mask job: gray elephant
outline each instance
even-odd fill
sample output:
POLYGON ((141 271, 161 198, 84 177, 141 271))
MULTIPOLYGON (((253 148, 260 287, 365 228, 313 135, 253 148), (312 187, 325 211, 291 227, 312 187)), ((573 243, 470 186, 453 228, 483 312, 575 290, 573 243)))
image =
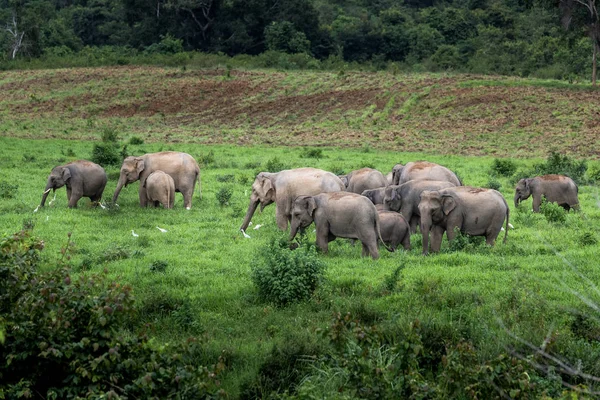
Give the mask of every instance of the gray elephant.
POLYGON ((184 200, 184 205, 186 209, 190 209, 192 205, 192 198, 195 185, 197 181, 201 192, 200 173, 200 169, 198 164, 192 156, 186 153, 169 151, 147 154, 137 157, 131 156, 126 158, 123 162, 120 172, 120 177, 112 200, 115 204, 122 188, 140 179, 139 198, 140 206, 146 207, 148 200, 145 182, 149 175, 153 172, 158 170, 162 170, 172 178, 174 182, 176 192, 182 193, 184 200))
POLYGON ((405 218, 400 213, 389 211, 382 211, 378 210, 380 225, 381 236, 384 243, 388 245, 391 251, 394 251, 401 243, 405 250, 411 250, 410 241, 410 235, 409 226, 405 218))
POLYGON ((246 230, 259 203, 261 212, 268 204, 276 203, 276 223, 280 230, 286 230, 292 218, 291 212, 293 200, 299 195, 315 195, 320 193, 341 191, 345 190, 344 184, 337 176, 330 172, 313 168, 297 168, 299 169, 284 170, 276 173, 260 172, 253 183, 249 206, 240 230, 246 230))
POLYGON ((556 203, 568 211, 572 208, 576 209, 580 209, 578 198, 578 187, 572 179, 566 176, 552 174, 531 178, 521 179, 517 184, 515 191, 514 202, 516 208, 520 202, 533 196, 533 212, 539 212, 542 199, 544 196, 547 201, 556 203))
POLYGON ((87 160, 78 160, 67 164, 54 167, 51 172, 47 180, 47 184, 44 191, 40 206, 44 206, 49 192, 66 185, 68 203, 68 207, 75 209, 80 198, 87 197, 93 202, 100 202, 103 192, 107 182, 107 176, 105 170, 99 165, 87 160))
POLYGON ((162 204, 164 208, 171 209, 173 208, 175 196, 175 186, 173 178, 169 175, 162 171, 158 170, 151 173, 147 178, 144 184, 146 191, 147 201, 157 207, 162 204))
POLYGON ((346 191, 354 193, 360 194, 365 190, 377 188, 384 186, 388 184, 386 179, 380 171, 370 168, 361 168, 363 169, 355 170, 345 175, 340 175, 339 177, 346 187, 346 191))
POLYGON ((390 171, 389 173, 385 175, 386 181, 387 181, 387 185, 392 185, 393 183, 393 171, 390 171))
POLYGON ((361 193, 361 195, 366 197, 375 205, 384 205, 385 191, 387 187, 388 186, 383 186, 385 187, 381 187, 373 189, 366 190, 361 193))
POLYGON ((435 191, 422 191, 421 200, 418 207, 421 215, 421 230, 423 238, 423 254, 427 254, 429 245, 429 234, 431 230, 431 251, 436 253, 440 250, 443 233, 445 232, 449 241, 453 240, 456 234, 454 229, 458 228, 461 233, 476 236, 485 236, 487 245, 493 245, 502 228, 502 224, 506 218, 504 242, 506 242, 508 232, 509 216, 509 208, 503 196, 497 190, 459 186, 435 191))
POLYGON ((418 161, 414 162, 410 162, 405 165, 397 164, 393 167, 393 184, 398 185, 413 180, 425 180, 446 181, 452 183, 456 186, 461 186, 462 183, 455 173, 447 168, 437 164, 426 161, 418 161))
POLYGON ((391 185, 384 189, 384 198, 383 202, 385 209, 401 213, 409 223, 411 233, 415 233, 421 219, 419 209, 420 195, 425 190, 438 190, 456 186, 452 183, 444 181, 416 180, 412 180, 400 185, 391 185))
POLYGON ((362 241, 362 256, 370 256, 374 259, 379 259, 379 253, 377 243, 378 238, 383 242, 380 231, 379 216, 375 206, 365 197, 358 194, 347 192, 335 192, 331 193, 323 193, 313 196, 298 196, 293 203, 290 237, 290 241, 294 239, 298 231, 304 229, 314 222, 316 229, 316 245, 326 254, 328 250, 328 243, 338 237, 356 239, 362 241))

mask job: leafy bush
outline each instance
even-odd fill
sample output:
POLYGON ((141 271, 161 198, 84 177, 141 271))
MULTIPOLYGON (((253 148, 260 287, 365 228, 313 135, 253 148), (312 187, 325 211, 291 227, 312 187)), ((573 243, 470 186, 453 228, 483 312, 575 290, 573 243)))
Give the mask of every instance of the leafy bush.
POLYGON ((14 198, 18 189, 19 186, 16 184, 12 184, 6 181, 0 181, 0 198, 7 199, 14 198))
POLYGON ((286 169, 286 168, 282 162, 277 158, 279 157, 275 157, 268 160, 265 167, 267 172, 278 172, 283 170, 286 169))
POLYGON ((226 174, 222 175, 217 175, 215 179, 219 182, 232 182, 235 180, 235 176, 232 174, 226 174))
POLYGON ((211 368, 198 365, 197 361, 202 351, 200 344, 192 338, 183 344, 157 350, 147 336, 123 331, 123 327, 133 314, 133 299, 130 287, 108 281, 105 274, 71 277, 69 268, 63 266, 44 273, 38 272, 39 253, 43 248, 43 242, 33 238, 27 230, 0 240, 0 334, 5 340, 0 349, 0 394, 5 398, 29 398, 34 396, 44 398, 171 398, 186 392, 190 398, 224 397, 225 393, 219 389, 218 376, 225 366, 222 357, 211 368))
POLYGON ((302 158, 314 158, 318 160, 325 157, 324 156, 321 148, 310 148, 306 147, 302 149, 300 156, 302 158))
POLYGON ((544 216, 548 222, 555 223, 564 223, 566 220, 566 212, 564 208, 555 203, 547 202, 544 197, 540 206, 540 211, 544 216))
POLYGON ((132 145, 140 145, 144 144, 144 140, 141 138, 137 136, 134 136, 129 139, 129 144, 132 145))
POLYGON ((588 177, 588 181, 596 183, 600 182, 600 164, 592 164, 588 170, 587 173, 588 177))
POLYGON ((215 154, 213 150, 210 150, 209 152, 205 154, 201 154, 198 159, 199 162, 201 166, 206 167, 215 162, 215 154))
POLYGON ((168 262, 163 260, 159 260, 152 262, 149 267, 150 272, 157 272, 164 273, 166 270, 168 266, 168 262))
POLYGON ((510 159, 499 159, 497 158, 493 160, 491 168, 492 173, 495 174, 506 177, 510 177, 517 171, 517 166, 516 162, 510 159))
POLYGON ((253 264, 251 278, 258 290, 259 297, 264 301, 273 303, 279 306, 283 306, 308 299, 312 295, 322 278, 325 267, 324 263, 318 259, 314 245, 305 243, 295 250, 289 250, 287 240, 272 239, 268 245, 261 248, 253 264))
POLYGON ((233 193, 233 189, 230 187, 222 187, 217 191, 216 195, 215 193, 216 198, 221 206, 229 205, 229 203, 233 193))
POLYGON ((578 237, 578 241, 581 246, 588 246, 595 245, 598 243, 598 239, 593 231, 587 231, 583 233, 578 237))
POLYGON ((496 178, 492 177, 492 179, 491 177, 486 185, 486 187, 492 189, 500 191, 498 190, 500 190, 502 186, 501 184, 496 178))
POLYGON ((540 164, 536 164, 529 170, 520 171, 516 176, 516 180, 523 178, 552 174, 558 174, 567 176, 574 180, 577 184, 585 183, 585 174, 587 170, 587 160, 577 161, 566 155, 562 155, 557 152, 551 152, 548 156, 546 162, 540 164))
POLYGON ((174 37, 170 34, 165 35, 161 35, 161 41, 158 43, 154 43, 147 47, 144 52, 147 54, 173 54, 180 53, 184 51, 183 46, 183 41, 174 37))
POLYGON ((127 157, 127 147, 123 146, 120 150, 117 134, 115 129, 111 127, 105 127, 102 133, 102 142, 100 143, 94 144, 92 152, 91 161, 103 166, 120 165, 123 159, 127 157))
POLYGON ((449 244, 449 251, 454 252, 459 251, 463 251, 468 252, 473 250, 478 247, 482 246, 485 242, 485 236, 473 236, 466 234, 462 234, 457 227, 454 230, 456 235, 454 239, 449 244))

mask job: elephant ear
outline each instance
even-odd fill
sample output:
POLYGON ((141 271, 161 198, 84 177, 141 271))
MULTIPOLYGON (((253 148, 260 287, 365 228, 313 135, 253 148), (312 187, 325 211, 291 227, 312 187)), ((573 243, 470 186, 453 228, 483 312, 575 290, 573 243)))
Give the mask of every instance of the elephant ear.
POLYGON ((349 181, 347 176, 339 176, 340 179, 345 187, 347 188, 348 186, 349 181))
POLYGON ((64 182, 67 182, 71 177, 71 173, 69 169, 70 168, 63 168, 61 175, 64 182))
POLYGON ((525 189, 528 191, 530 191, 530 185, 533 180, 533 178, 528 178, 524 180, 525 189))
POLYGON ((313 217, 314 212, 317 207, 314 199, 312 196, 306 198, 306 208, 310 216, 313 217))
POLYGON ((136 170, 139 175, 145 168, 145 162, 143 158, 137 158, 136 161, 136 170))
POLYGON ((456 207, 456 203, 455 199, 451 196, 443 196, 442 199, 442 209, 445 215, 447 215, 456 207))

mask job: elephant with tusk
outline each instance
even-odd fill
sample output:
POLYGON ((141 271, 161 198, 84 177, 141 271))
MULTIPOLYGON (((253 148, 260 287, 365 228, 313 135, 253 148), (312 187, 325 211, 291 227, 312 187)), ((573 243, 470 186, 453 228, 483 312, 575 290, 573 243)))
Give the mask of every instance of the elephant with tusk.
POLYGON ((99 165, 87 160, 78 160, 64 165, 60 165, 53 168, 47 180, 47 184, 44 190, 40 206, 44 206, 48 195, 50 191, 66 186, 68 203, 68 207, 75 209, 80 198, 87 197, 93 202, 100 202, 103 192, 107 182, 107 176, 105 170, 99 165))

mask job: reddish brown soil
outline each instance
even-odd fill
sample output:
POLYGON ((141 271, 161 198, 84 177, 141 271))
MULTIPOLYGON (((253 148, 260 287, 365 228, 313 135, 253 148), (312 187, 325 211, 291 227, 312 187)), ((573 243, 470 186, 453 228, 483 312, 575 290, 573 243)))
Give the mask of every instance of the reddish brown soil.
POLYGON ((531 86, 525 81, 498 77, 490 87, 473 81, 493 81, 488 77, 465 75, 447 76, 401 75, 350 72, 341 76, 331 73, 232 71, 229 79, 223 70, 181 70, 150 67, 120 67, 7 72, 0 74, 0 116, 4 121, 13 120, 18 127, 22 121, 34 121, 33 128, 5 130, 0 134, 23 137, 98 138, 98 126, 116 124, 125 136, 142 135, 146 141, 225 143, 246 144, 367 146, 405 151, 424 151, 445 154, 465 154, 526 157, 531 155, 544 156, 549 150, 558 150, 581 157, 596 158, 600 157, 600 92, 576 87, 558 89, 549 87, 531 86), (68 133, 65 125, 75 125, 68 133))

